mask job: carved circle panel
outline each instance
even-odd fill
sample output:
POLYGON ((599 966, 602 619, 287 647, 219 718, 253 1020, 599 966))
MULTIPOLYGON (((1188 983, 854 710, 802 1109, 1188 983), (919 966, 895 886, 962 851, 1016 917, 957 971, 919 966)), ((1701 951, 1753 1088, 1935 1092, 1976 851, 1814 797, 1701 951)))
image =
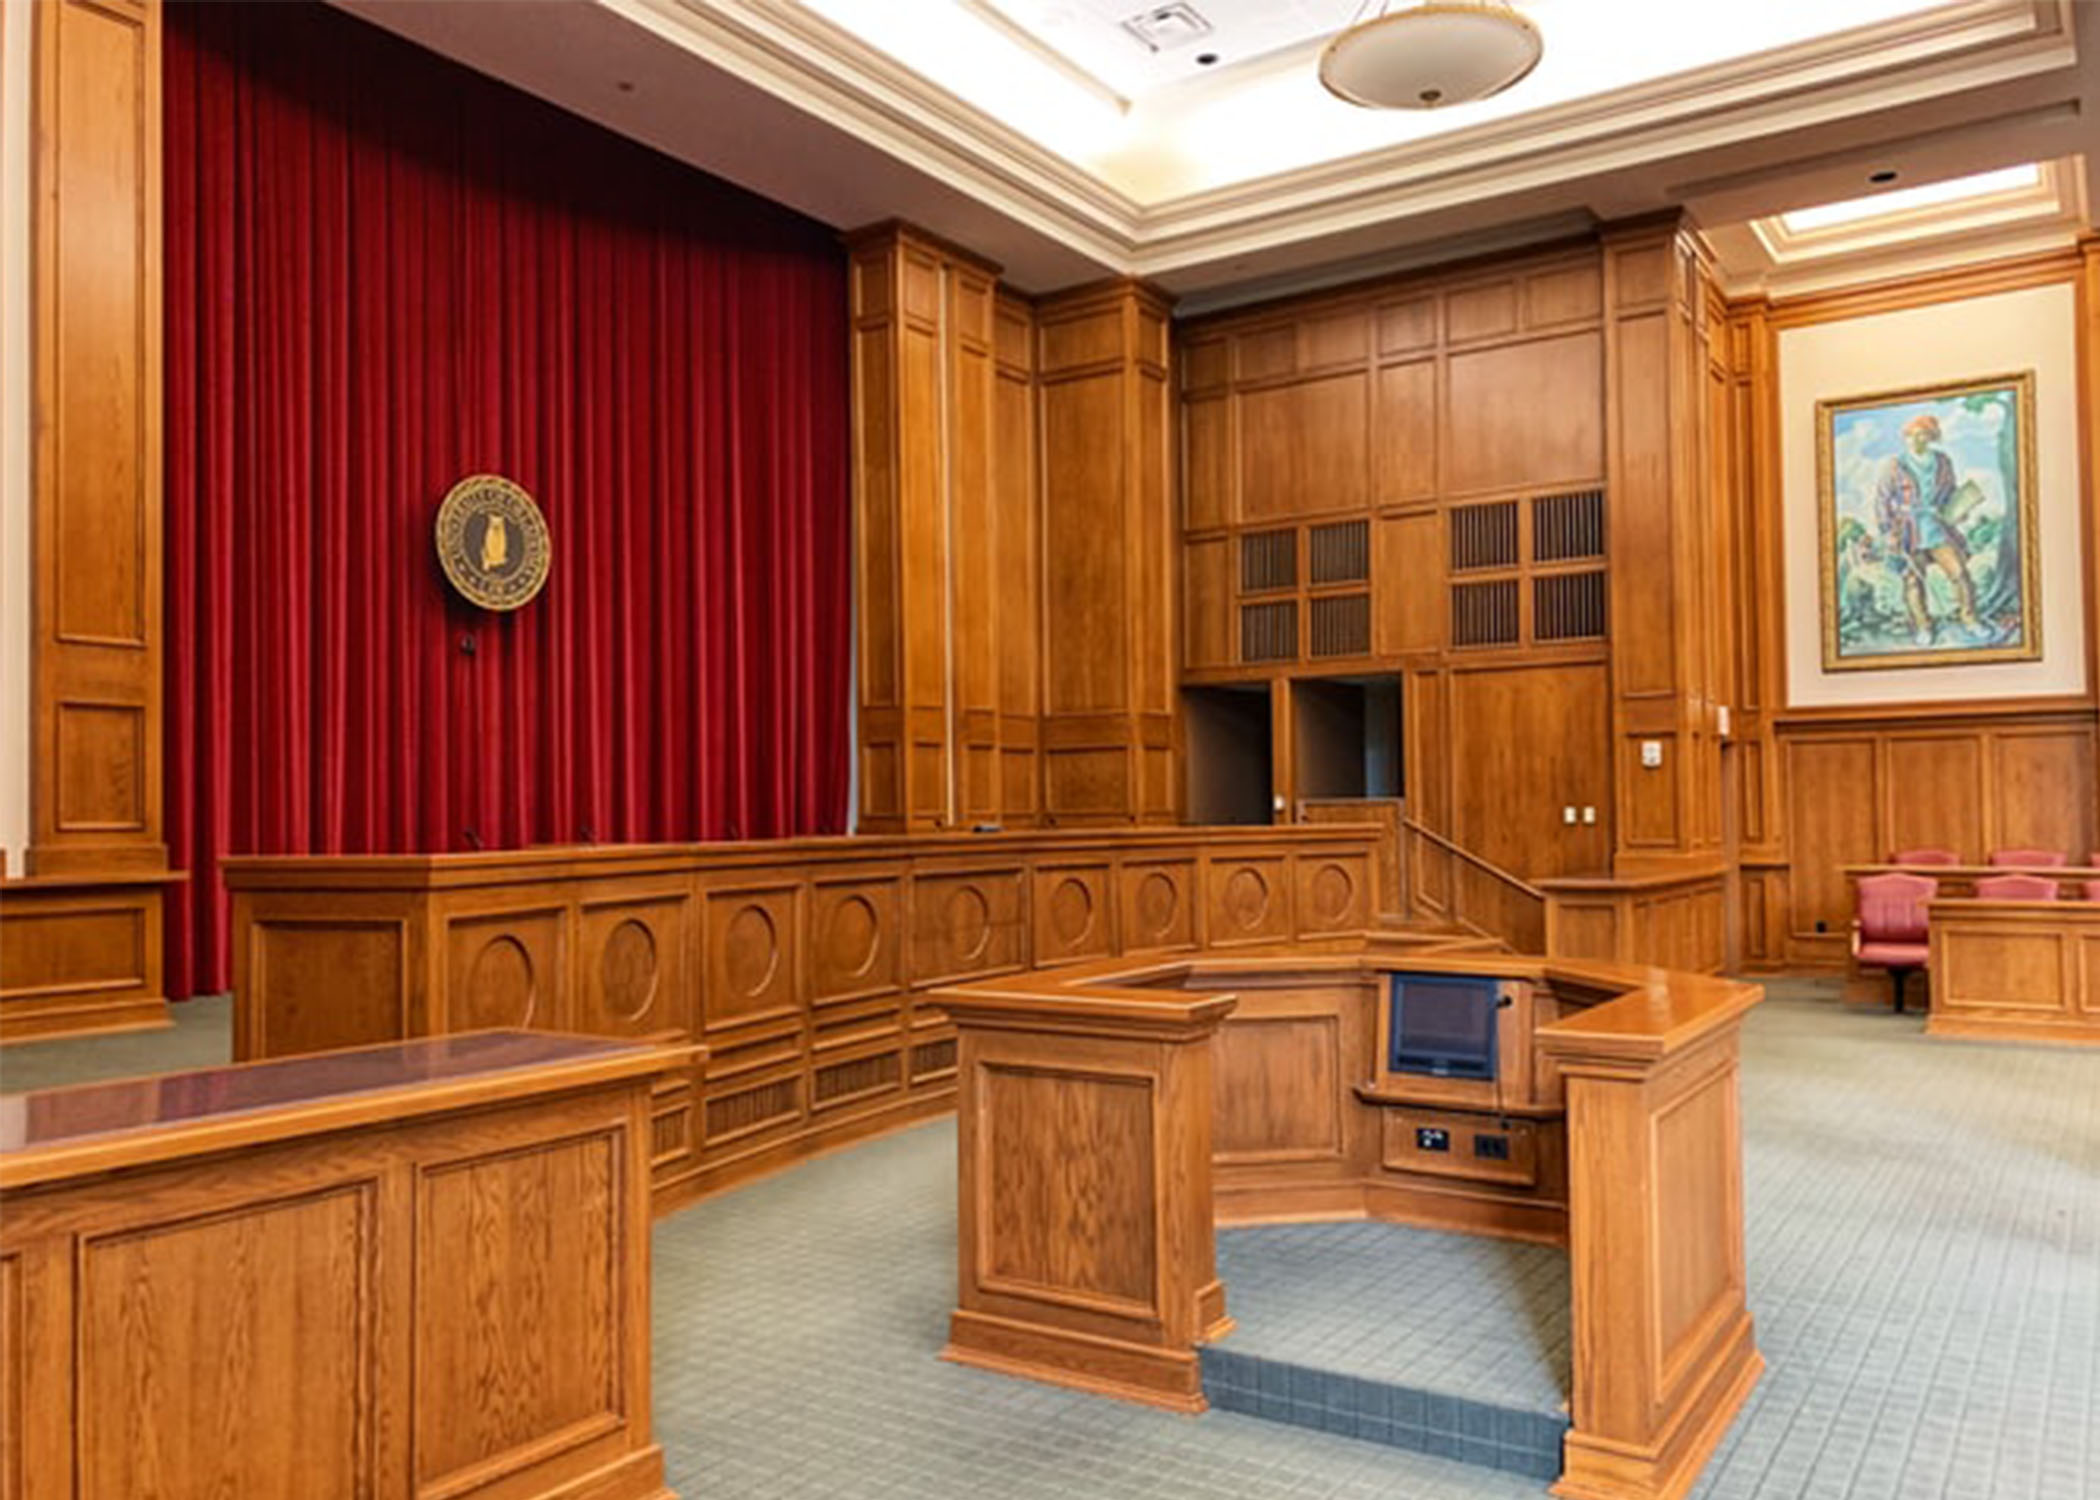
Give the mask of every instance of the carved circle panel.
POLYGON ((1145 877, 1139 886, 1136 898, 1136 910, 1142 934, 1146 939, 1158 939, 1169 935, 1178 912, 1181 896, 1173 881, 1162 873, 1155 871, 1145 877))
POLYGON ((1326 924, 1337 923, 1349 913, 1356 891, 1355 879, 1340 865, 1329 864, 1321 868, 1315 876, 1311 886, 1311 897, 1314 913, 1319 921, 1326 924))
POLYGON ((516 938, 504 934, 490 939, 477 956, 468 977, 468 1009, 477 1027, 522 1027, 531 1025, 536 1007, 537 992, 535 972, 529 953, 516 938))
POLYGON ((825 935, 825 956, 828 967, 836 974, 856 978, 864 976, 874 967, 879 953, 880 931, 878 915, 872 903, 862 896, 854 895, 840 900, 832 910, 825 935))
POLYGON ((612 930, 601 955, 600 975, 604 1006, 609 1016, 631 1022, 644 1016, 653 1005, 659 982, 659 966, 656 940, 651 930, 638 919, 625 918, 612 930))
POLYGON ((951 952, 957 960, 967 963, 978 960, 988 948, 991 934, 989 907, 982 893, 974 887, 960 886, 949 895, 945 910, 947 931, 951 952))
POLYGON ((759 905, 743 906, 729 922, 724 933, 723 973, 729 987, 739 997, 752 997, 761 994, 773 980, 779 964, 778 936, 772 916, 759 905))
POLYGON ((1050 916, 1052 931, 1061 946, 1070 949, 1080 946, 1091 932, 1094 920, 1094 897, 1086 882, 1075 876, 1067 876, 1059 885, 1051 897, 1050 916))
POLYGON ((1257 930, 1267 918, 1270 895, 1268 883, 1258 871, 1243 867, 1229 878, 1223 891, 1223 906, 1228 919, 1242 931, 1257 930))

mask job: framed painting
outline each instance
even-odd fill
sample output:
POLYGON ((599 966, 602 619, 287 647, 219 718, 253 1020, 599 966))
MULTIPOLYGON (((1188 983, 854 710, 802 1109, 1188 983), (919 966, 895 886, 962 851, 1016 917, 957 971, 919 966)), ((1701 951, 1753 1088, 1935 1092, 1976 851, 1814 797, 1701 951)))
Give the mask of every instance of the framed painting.
POLYGON ((1826 672, 2037 660, 2041 656, 2035 479, 2034 374, 2030 372, 1817 402, 1818 494, 1823 662, 1826 672))

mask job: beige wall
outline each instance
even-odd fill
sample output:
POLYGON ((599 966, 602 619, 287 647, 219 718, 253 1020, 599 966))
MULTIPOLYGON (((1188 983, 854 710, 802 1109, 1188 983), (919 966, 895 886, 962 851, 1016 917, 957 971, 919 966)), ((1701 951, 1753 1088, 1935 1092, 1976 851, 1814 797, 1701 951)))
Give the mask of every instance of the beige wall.
POLYGON ((1779 334, 1787 695, 1791 707, 1952 701, 2083 694, 2086 683, 2080 496, 2075 288, 2065 283, 1787 329, 1779 334), (1822 669, 1819 608, 1816 401, 2026 371, 2035 371, 2043 658, 2035 662, 1831 673, 1822 669))
POLYGON ((32 81, 30 58, 31 0, 9 0, 0 10, 5 36, 0 38, 0 848, 5 850, 6 873, 21 874, 22 853, 30 838, 30 595, 31 559, 29 281, 31 165, 29 145, 32 81))

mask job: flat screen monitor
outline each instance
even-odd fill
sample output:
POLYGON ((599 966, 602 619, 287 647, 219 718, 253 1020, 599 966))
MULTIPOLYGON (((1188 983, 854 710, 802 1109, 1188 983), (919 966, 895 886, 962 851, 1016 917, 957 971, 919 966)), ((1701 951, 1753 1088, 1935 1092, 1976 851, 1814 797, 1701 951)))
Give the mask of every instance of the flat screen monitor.
POLYGON ((1493 1080, 1497 1075, 1496 1016, 1500 997, 1499 982, 1492 978, 1430 974, 1398 973, 1391 974, 1388 1071, 1444 1077, 1493 1080))

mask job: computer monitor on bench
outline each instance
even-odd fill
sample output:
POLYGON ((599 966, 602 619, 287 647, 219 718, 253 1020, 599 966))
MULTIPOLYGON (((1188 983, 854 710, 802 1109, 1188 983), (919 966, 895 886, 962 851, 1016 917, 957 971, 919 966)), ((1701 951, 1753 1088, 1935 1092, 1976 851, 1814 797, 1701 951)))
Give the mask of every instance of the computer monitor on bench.
POLYGON ((1501 998, 1501 985, 1493 978, 1419 973, 1393 973, 1390 977, 1388 1071, 1437 1077, 1494 1080, 1497 1075, 1497 1011, 1501 998))

